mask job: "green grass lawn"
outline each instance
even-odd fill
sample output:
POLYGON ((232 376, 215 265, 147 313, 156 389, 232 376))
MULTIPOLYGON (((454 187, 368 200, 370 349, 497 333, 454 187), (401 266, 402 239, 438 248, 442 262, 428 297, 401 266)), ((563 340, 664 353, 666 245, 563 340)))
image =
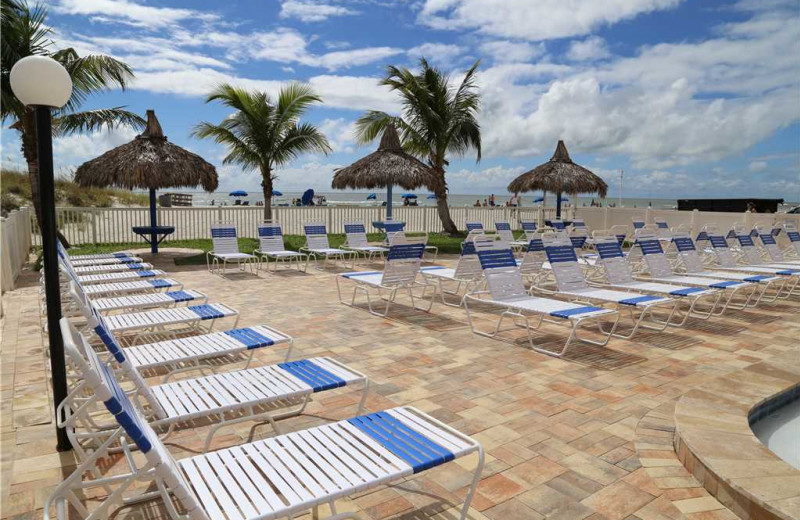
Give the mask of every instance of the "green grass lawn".
MULTIPOLYGON (((210 239, 198 239, 194 240, 168 240, 161 243, 160 248, 189 248, 203 250, 201 254, 175 259, 176 265, 205 265, 206 261, 205 252, 212 250, 212 243, 210 239)), ((132 242, 134 243, 96 244, 76 246, 70 249, 70 254, 76 255, 105 253, 129 249, 142 248, 148 245, 143 242, 132 242)), ((453 237, 446 234, 430 233, 428 245, 437 246, 441 254, 460 254, 461 244, 466 236, 466 233, 453 237)), ((305 237, 298 235, 285 235, 283 240, 288 250, 297 250, 305 244, 305 237)), ((240 252, 250 253, 258 247, 258 240, 251 238, 238 238, 240 252)), ((339 247, 345 242, 345 234, 329 234, 330 247, 339 247)), ((367 235, 370 242, 380 242, 383 238, 382 234, 375 233, 367 235)), ((415 233, 408 233, 410 237, 415 233)))

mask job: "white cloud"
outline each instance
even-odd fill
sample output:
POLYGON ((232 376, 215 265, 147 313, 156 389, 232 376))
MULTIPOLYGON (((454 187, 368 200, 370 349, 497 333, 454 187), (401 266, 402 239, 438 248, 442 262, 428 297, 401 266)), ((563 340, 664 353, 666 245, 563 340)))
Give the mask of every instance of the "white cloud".
POLYGON ((749 170, 752 172, 759 172, 763 171, 768 167, 768 163, 765 161, 751 161, 749 165, 749 170))
POLYGON ((529 0, 425 0, 417 21, 432 28, 454 30, 474 29, 479 32, 496 36, 537 41, 588 34, 595 29, 657 10, 672 8, 679 4, 681 0, 540 0, 529 0))
POLYGON ((333 5, 323 2, 308 0, 286 0, 281 5, 280 18, 293 18, 305 22, 318 22, 327 20, 328 18, 342 16, 358 14, 358 11, 340 6, 333 5))
POLYGON ((111 149, 131 141, 137 135, 137 131, 127 127, 122 127, 111 130, 102 130, 84 134, 76 134, 58 137, 53 140, 54 163, 58 169, 72 169, 91 159, 95 158, 111 149))
POLYGON ((456 58, 462 54, 463 50, 460 46, 452 44, 430 43, 425 43, 412 48, 407 51, 408 55, 415 58, 424 57, 432 63, 448 62, 456 58))
POLYGON ((94 21, 109 23, 125 23, 144 28, 161 28, 175 24, 179 22, 189 20, 211 21, 219 19, 216 15, 195 10, 182 8, 156 7, 145 5, 127 0, 60 0, 51 7, 56 13, 63 14, 88 16, 94 21))
POLYGON ((479 48, 482 54, 491 56, 495 62, 500 63, 527 62, 544 54, 545 50, 544 43, 534 44, 523 42, 517 42, 505 40, 498 40, 482 43, 479 48))
POLYGON ((327 138, 334 153, 344 152, 347 153, 354 151, 355 129, 355 121, 342 118, 337 118, 333 119, 325 119, 316 125, 319 129, 327 138))
POLYGON ((573 61, 585 61, 602 59, 610 56, 610 52, 607 47, 606 43, 604 39, 596 36, 592 36, 580 41, 575 41, 571 43, 566 56, 573 61))

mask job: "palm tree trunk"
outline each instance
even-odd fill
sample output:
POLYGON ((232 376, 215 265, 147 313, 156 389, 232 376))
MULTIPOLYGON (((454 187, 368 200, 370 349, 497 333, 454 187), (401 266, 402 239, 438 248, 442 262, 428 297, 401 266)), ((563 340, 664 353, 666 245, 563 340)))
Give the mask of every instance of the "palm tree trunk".
MULTIPOLYGON (((19 130, 21 135, 21 150, 27 164, 29 181, 31 190, 31 196, 37 223, 41 233, 41 225, 42 219, 39 189, 39 173, 37 151, 37 142, 35 124, 32 110, 27 109, 20 122, 19 130)), ((56 230, 57 236, 67 249, 70 245, 66 238, 60 231, 56 230)))
POLYGON ((450 215, 447 199, 447 188, 445 180, 445 173, 443 168, 439 167, 434 167, 433 169, 436 173, 439 180, 438 184, 433 190, 436 197, 437 207, 438 214, 445 232, 452 236, 458 234, 458 229, 450 215))
POLYGON ((272 214, 271 201, 273 189, 271 171, 268 169, 262 169, 262 185, 264 200, 264 220, 272 220, 272 214))

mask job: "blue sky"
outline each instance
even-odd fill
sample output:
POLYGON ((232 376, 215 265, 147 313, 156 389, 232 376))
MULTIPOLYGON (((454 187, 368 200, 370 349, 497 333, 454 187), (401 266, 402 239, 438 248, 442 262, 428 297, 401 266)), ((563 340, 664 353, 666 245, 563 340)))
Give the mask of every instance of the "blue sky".
MULTIPOLYGON (((108 92, 90 99, 86 107, 125 106, 140 113, 154 107, 168 138, 217 164, 223 190, 241 188, 258 192, 259 174, 221 163, 226 151, 221 146, 189 137, 193 126, 202 120, 218 122, 228 115, 224 108, 203 103, 203 96, 222 81, 275 93, 288 80, 309 81, 325 102, 309 112, 308 119, 320 125, 335 149, 331 155, 306 155, 279 171, 276 187, 286 192, 310 187, 326 192, 334 168, 345 165, 374 149, 353 143, 352 124, 367 108, 398 112, 397 97, 377 83, 387 64, 414 67, 421 55, 457 78, 476 59, 481 58, 479 81, 482 94, 483 161, 476 163, 474 155, 451 159, 448 174, 451 193, 501 193, 514 176, 550 158, 558 138, 564 139, 574 159, 604 177, 617 196, 619 168, 624 168, 626 197, 759 196, 800 200, 800 3, 796 0, 293 0, 231 1, 51 0, 49 20, 59 47, 73 46, 81 53, 106 53, 131 64, 137 77, 128 90, 108 92)), ((135 132, 123 129, 112 132, 60 137, 55 142, 57 168, 64 172, 132 138, 135 132)), ((3 164, 21 163, 15 131, 3 128, 3 164)))

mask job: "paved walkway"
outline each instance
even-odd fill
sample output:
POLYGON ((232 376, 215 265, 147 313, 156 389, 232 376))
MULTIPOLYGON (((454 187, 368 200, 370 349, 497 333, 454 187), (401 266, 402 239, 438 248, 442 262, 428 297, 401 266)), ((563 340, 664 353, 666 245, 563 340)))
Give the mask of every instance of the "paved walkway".
MULTIPOLYGON (((479 440, 487 451, 487 464, 471 513, 472 519, 659 520, 685 518, 693 520, 720 520, 737 518, 704 490, 680 464, 672 450, 672 414, 677 398, 703 382, 786 352, 800 350, 800 302, 784 302, 761 309, 736 312, 710 322, 692 321, 687 328, 659 335, 644 332, 634 341, 612 340, 607 349, 578 347, 564 361, 529 351, 517 334, 517 345, 472 335, 462 310, 435 304, 431 315, 399 306, 390 321, 338 303, 333 275, 313 270, 307 275, 286 272, 275 275, 232 274, 226 279, 208 273, 204 267, 175 267, 167 254, 154 262, 186 285, 240 310, 242 326, 267 323, 295 336, 296 356, 332 355, 369 375, 374 387, 367 404, 369 411, 399 405, 414 405, 479 440)), ((43 501, 74 465, 71 453, 55 453, 52 414, 38 315, 38 275, 30 273, 21 278, 22 287, 5 295, 2 346, 2 518, 40 518, 43 501)), ((359 510, 365 519, 453 519, 465 493, 475 459, 466 458, 390 487, 385 487, 341 501, 341 510, 359 510)), ((305 415, 286 421, 286 429, 298 429, 353 415, 359 395, 356 391, 332 391, 314 401, 305 415)), ((270 435, 270 426, 246 423, 218 434, 213 446, 222 447, 270 435)), ((187 430, 172 437, 167 447, 179 459, 202 448, 203 428, 199 432, 187 430)), ((122 517, 162 517, 164 512, 155 506, 122 511, 122 517)), ((563 342, 563 330, 549 327, 543 341, 563 342)), ((258 363, 280 362, 278 352, 258 352, 258 363)), ((487 313, 478 313, 482 321, 494 317, 487 313)))

